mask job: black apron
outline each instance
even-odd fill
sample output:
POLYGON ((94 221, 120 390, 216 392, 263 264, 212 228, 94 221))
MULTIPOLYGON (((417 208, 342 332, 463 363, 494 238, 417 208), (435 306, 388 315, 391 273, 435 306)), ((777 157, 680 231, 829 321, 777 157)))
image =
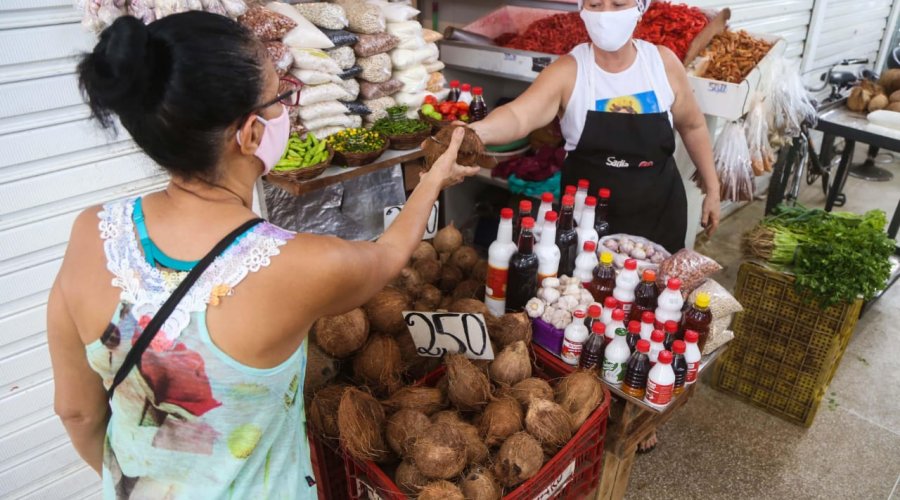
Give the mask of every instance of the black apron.
POLYGON ((672 253, 684 248, 687 228, 687 197, 681 177, 674 160, 675 135, 667 113, 634 114, 592 111, 588 109, 585 124, 576 149, 568 153, 562 171, 562 186, 576 185, 579 179, 589 179, 591 194, 604 187, 611 190, 609 216, 610 234, 624 233, 644 237, 663 246, 672 253))

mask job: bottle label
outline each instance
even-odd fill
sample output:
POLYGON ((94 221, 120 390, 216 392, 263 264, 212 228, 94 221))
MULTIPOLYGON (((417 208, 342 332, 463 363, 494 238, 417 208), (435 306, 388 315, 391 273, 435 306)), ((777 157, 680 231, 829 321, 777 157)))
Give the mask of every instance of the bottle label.
POLYGON ((659 384, 652 380, 648 380, 646 390, 646 400, 650 403, 661 406, 670 403, 673 395, 674 384, 663 385, 659 384))
POLYGON ((487 276, 486 291, 486 295, 491 298, 497 300, 504 300, 506 297, 506 291, 508 280, 508 276, 509 272, 508 268, 500 269, 489 265, 487 276))
POLYGON ((573 342, 567 339, 564 339, 560 353, 561 358, 569 364, 575 365, 578 364, 583 348, 583 343, 573 342))
POLYGON ((618 363, 604 360, 603 365, 603 379, 610 384, 619 385, 623 381, 625 372, 625 363, 618 363))
POLYGON ((691 362, 687 363, 688 368, 685 380, 686 384, 692 384, 697 380, 700 362, 698 361, 696 362, 691 362))
POLYGON ((621 302, 620 301, 619 306, 624 312, 626 317, 627 319, 630 315, 632 309, 633 303, 631 302, 621 302))

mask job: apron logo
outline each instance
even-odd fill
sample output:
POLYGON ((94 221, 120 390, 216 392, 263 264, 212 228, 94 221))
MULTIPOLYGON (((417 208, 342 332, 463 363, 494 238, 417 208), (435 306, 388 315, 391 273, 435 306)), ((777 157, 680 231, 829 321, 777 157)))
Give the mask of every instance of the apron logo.
POLYGON ((622 159, 617 159, 614 157, 608 157, 606 162, 606 166, 620 168, 629 168, 630 164, 626 160, 622 159))
POLYGON ((639 168, 646 168, 653 167, 654 164, 653 161, 641 161, 639 164, 639 168))

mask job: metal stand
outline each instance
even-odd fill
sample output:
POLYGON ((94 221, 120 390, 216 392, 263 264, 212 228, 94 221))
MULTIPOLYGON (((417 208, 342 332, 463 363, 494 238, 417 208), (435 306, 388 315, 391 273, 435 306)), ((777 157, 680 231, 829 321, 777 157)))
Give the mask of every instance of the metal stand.
POLYGON ((866 181, 877 182, 886 182, 893 179, 893 173, 885 169, 875 165, 875 160, 878 154, 879 148, 875 146, 870 145, 868 151, 866 160, 862 163, 850 167, 849 175, 866 181))

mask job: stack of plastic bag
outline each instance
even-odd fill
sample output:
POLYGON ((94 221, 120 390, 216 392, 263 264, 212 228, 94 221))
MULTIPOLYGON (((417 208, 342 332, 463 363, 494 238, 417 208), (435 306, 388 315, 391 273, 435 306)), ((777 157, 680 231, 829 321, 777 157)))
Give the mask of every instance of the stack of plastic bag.
POLYGON ((98 33, 114 22, 116 18, 126 15, 134 16, 146 24, 162 18, 172 14, 189 11, 204 11, 230 17, 236 19, 245 14, 248 8, 244 0, 76 0, 75 7, 82 12, 82 25, 89 30, 98 33))

